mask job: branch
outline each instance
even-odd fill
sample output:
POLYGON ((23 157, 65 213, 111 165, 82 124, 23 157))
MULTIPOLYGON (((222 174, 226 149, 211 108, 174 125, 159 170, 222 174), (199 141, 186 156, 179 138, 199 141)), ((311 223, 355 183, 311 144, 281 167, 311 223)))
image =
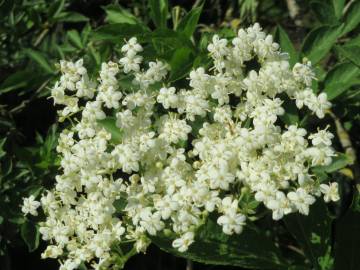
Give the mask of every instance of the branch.
POLYGON ((46 29, 45 27, 35 41, 33 45, 35 47, 37 47, 41 42, 46 35, 49 31, 49 28, 46 27, 46 29))
POLYGON ((352 144, 350 137, 348 133, 344 128, 340 120, 333 112, 329 110, 328 112, 331 117, 333 118, 336 128, 336 132, 338 136, 341 145, 346 154, 353 160, 353 164, 349 167, 352 169, 354 176, 354 180, 357 188, 360 192, 360 170, 359 165, 357 161, 357 156, 356 151, 352 144))
POLYGON ((193 270, 193 262, 191 260, 187 259, 186 262, 186 270, 193 270))

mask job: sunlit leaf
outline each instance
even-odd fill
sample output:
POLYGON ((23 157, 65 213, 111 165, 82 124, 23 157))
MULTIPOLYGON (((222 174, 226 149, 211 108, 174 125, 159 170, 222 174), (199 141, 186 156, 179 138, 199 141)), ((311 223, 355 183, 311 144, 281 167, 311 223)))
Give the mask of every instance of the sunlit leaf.
POLYGON ((102 120, 98 120, 98 122, 105 130, 111 134, 111 141, 115 143, 120 143, 122 140, 122 132, 120 128, 116 126, 116 118, 112 117, 108 117, 102 120))
POLYGON ((177 31, 182 32, 185 36, 190 38, 193 34, 195 30, 199 20, 201 12, 202 12, 202 6, 200 6, 194 8, 183 17, 179 24, 177 28, 177 31))
POLYGON ((342 26, 323 26, 316 28, 309 33, 306 37, 302 48, 303 56, 308 58, 313 64, 317 63, 325 57, 337 40, 340 35, 342 30, 342 26))
POLYGON ((149 0, 150 10, 150 15, 155 25, 159 28, 166 28, 167 19, 168 13, 168 0, 149 0))
POLYGON ((67 32, 67 35, 70 41, 73 45, 79 49, 82 49, 83 47, 82 41, 79 33, 77 33, 79 32, 75 30, 71 30, 67 32))
POLYGON ((132 14, 120 6, 118 5, 109 5, 105 7, 104 8, 104 9, 107 15, 106 17, 106 21, 111 24, 116 23, 118 23, 139 24, 140 23, 138 19, 132 14))
POLYGON ((353 63, 359 67, 360 67, 360 46, 358 45, 347 45, 343 46, 339 46, 335 48, 345 57, 345 58, 353 63))
POLYGON ((360 75, 360 70, 357 66, 349 62, 341 63, 337 65, 329 71, 324 80, 324 92, 328 94, 328 99, 331 100, 335 98, 340 95, 356 82, 354 79, 360 75))
POLYGON ((331 0, 334 10, 335 14, 338 20, 339 19, 343 16, 342 15, 345 3, 345 0, 331 0))
POLYGON ((140 38, 140 39, 145 37, 151 32, 147 28, 142 25, 136 24, 119 23, 115 24, 111 24, 102 26, 98 28, 93 32, 91 36, 93 41, 111 41, 115 43, 122 42, 126 39, 128 39, 134 36, 140 38))
POLYGON ((54 18, 56 21, 63 22, 70 22, 72 23, 85 22, 89 21, 89 18, 77 12, 72 11, 68 11, 66 12, 62 12, 57 16, 54 18))
POLYGON ((193 52, 190 48, 184 47, 176 50, 172 57, 170 61, 171 72, 170 73, 169 81, 175 81, 182 78, 188 74, 193 65, 193 63, 194 57, 193 52))
POLYGON ((342 31, 342 35, 343 35, 353 30, 360 22, 360 15, 359 17, 360 11, 360 1, 354 1, 349 8, 344 16, 344 25, 345 25, 342 31))
POLYGON ((282 51, 289 54, 289 61, 291 66, 293 66, 298 60, 298 53, 294 47, 292 42, 287 34, 283 28, 279 25, 278 25, 276 29, 274 37, 275 39, 280 45, 282 51))
POLYGON ((311 7, 312 11, 316 14, 316 19, 320 21, 321 23, 330 25, 332 24, 336 24, 338 20, 336 16, 334 6, 330 3, 323 1, 318 0, 316 1, 312 1, 311 3, 311 7))

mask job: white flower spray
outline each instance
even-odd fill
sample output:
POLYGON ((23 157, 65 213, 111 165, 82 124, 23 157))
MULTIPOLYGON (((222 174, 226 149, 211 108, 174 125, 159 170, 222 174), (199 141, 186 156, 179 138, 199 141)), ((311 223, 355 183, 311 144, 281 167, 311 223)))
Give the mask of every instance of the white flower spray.
MULTIPOLYGON (((208 72, 201 67, 189 73, 189 89, 180 89, 167 85, 154 90, 154 84, 163 81, 169 69, 167 64, 157 60, 149 63, 147 70, 140 54, 144 49, 133 37, 121 48, 124 55, 118 63, 110 62, 102 64, 98 80, 90 80, 82 60, 73 62, 60 61, 62 76, 51 91, 54 102, 65 106, 59 113, 61 120, 72 117, 74 124, 61 133, 57 150, 61 156, 61 173, 56 178, 55 188, 42 195, 41 205, 47 219, 39 226, 43 239, 51 242, 42 257, 62 258, 60 270, 75 270, 83 261, 96 269, 116 269, 116 246, 133 240, 136 252, 144 251, 149 243, 149 237, 169 228, 176 237, 172 245, 184 253, 196 239, 196 231, 211 211, 217 215, 217 222, 225 234, 240 234, 246 225, 247 213, 240 208, 241 190, 248 190, 256 200, 272 211, 273 220, 278 220, 291 212, 309 213, 309 207, 322 192, 326 201, 335 201, 339 199, 336 183, 322 185, 310 171, 312 166, 329 165, 335 153, 331 146, 332 133, 324 129, 309 135, 306 130, 296 125, 281 128, 278 117, 284 114, 281 96, 287 95, 299 109, 305 106, 321 119, 330 105, 324 93, 316 96, 310 88, 314 75, 309 62, 296 64, 291 70, 286 55, 279 51, 279 45, 256 24, 248 29, 241 29, 231 42, 216 36, 208 47, 214 65, 208 72), (116 125, 122 140, 115 140, 99 121, 109 116, 116 116, 116 125), (120 74, 133 75, 133 88, 124 90, 117 81, 120 74), (114 203, 124 199, 126 204, 121 214, 117 213, 114 203), (259 61, 259 69, 248 70, 247 63, 252 60, 259 61), (234 106, 232 99, 238 100, 234 106)), ((32 196, 24 201, 23 213, 36 215, 39 204, 32 196)))

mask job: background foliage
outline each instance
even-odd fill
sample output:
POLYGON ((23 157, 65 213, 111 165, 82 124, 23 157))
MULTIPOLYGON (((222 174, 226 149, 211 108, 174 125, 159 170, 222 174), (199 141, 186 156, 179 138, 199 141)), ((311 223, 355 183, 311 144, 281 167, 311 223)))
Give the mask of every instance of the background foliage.
MULTIPOLYGON (((56 262, 40 261, 42 246, 34 220, 23 218, 20 209, 22 198, 31 194, 38 195, 44 188, 51 187, 58 163, 54 150, 59 127, 55 125, 56 110, 48 98, 50 88, 58 75, 56 64, 59 59, 74 59, 83 57, 93 73, 101 62, 117 55, 126 37, 135 36, 146 46, 147 57, 163 59, 170 63, 172 69, 168 81, 180 86, 186 81, 185 75, 194 67, 208 65, 206 47, 214 32, 229 38, 235 36, 237 27, 245 27, 256 21, 272 33, 283 50, 289 53, 291 65, 305 57, 313 62, 318 79, 313 88, 318 92, 325 91, 334 105, 320 125, 327 126, 336 135, 335 148, 341 153, 330 166, 319 168, 313 172, 325 179, 329 177, 339 182, 342 198, 340 202, 327 208, 322 202, 313 206, 308 217, 293 214, 275 224, 268 215, 256 221, 239 237, 226 237, 211 221, 201 227, 196 244, 183 257, 204 263, 225 264, 241 267, 236 269, 355 269, 360 265, 360 208, 356 186, 360 183, 358 157, 360 142, 360 32, 360 0, 282 0, 230 0, 186 1, 146 0, 122 1, 98 0, 0 0, 0 258, 0 269, 21 269, 25 265, 45 269, 55 269, 56 262), (206 249, 211 244, 212 249, 206 249)), ((151 246, 147 255, 134 256, 125 266, 129 269, 185 269, 186 260, 163 253, 156 246, 151 246)), ((308 130, 320 124, 311 115, 300 114, 293 108, 285 104, 286 114, 282 119, 286 125, 300 121, 308 130)), ((157 237, 152 241, 163 250, 178 255, 165 238, 157 237)), ((216 269, 214 266, 196 263, 193 269, 216 269)), ((249 198, 248 208, 254 207, 253 200, 249 198)))

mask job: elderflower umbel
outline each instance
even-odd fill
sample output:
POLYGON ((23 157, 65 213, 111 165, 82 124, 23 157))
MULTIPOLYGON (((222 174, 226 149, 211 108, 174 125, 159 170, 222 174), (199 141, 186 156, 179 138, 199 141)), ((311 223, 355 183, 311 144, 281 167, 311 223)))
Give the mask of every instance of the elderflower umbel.
MULTIPOLYGON (((170 65, 155 59, 147 63, 140 54, 144 50, 135 37, 128 40, 122 48, 123 57, 117 63, 110 61, 101 65, 98 79, 89 78, 82 60, 75 62, 60 61, 61 78, 52 89, 53 102, 65 106, 59 113, 61 121, 72 117, 72 124, 60 134, 57 150, 61 158, 61 169, 53 189, 42 195, 41 205, 46 217, 39 229, 43 239, 51 242, 42 257, 63 258, 60 269, 68 270, 77 268, 82 262, 96 269, 116 269, 118 253, 124 243, 133 242, 135 252, 145 251, 153 236, 168 230, 173 237, 172 246, 184 253, 196 239, 196 230, 211 216, 216 218, 224 233, 229 235, 242 233, 251 212, 242 208, 242 199, 245 195, 269 208, 275 221, 295 211, 307 215, 317 196, 323 193, 325 201, 338 201, 337 183, 321 184, 311 170, 313 166, 329 165, 335 153, 331 145, 332 135, 327 129, 311 133, 295 124, 282 127, 279 117, 285 114, 282 96, 287 96, 299 109, 304 108, 322 119, 330 105, 324 92, 317 97, 310 87, 314 76, 310 62, 299 63, 291 68, 286 55, 281 52, 271 36, 264 33, 258 23, 248 28, 239 30, 237 37, 230 41, 214 36, 208 49, 214 65, 208 69, 199 67, 189 73, 188 86, 178 89, 166 82, 170 65), (127 76, 133 77, 132 86, 121 86, 119 80, 127 76), (249 61, 257 61, 260 67, 251 69, 248 65, 249 61)), ((23 212, 36 215, 40 204, 31 197, 24 200, 23 212)))

